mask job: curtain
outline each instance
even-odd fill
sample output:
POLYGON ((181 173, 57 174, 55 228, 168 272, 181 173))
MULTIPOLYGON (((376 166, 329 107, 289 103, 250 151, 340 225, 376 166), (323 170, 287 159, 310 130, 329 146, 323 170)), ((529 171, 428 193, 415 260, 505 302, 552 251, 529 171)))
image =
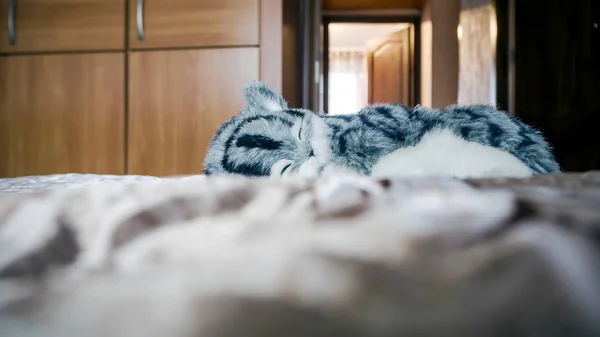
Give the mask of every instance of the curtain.
POLYGON ((366 104, 366 85, 367 81, 366 70, 366 60, 365 53, 360 50, 332 50, 329 53, 329 104, 328 111, 331 114, 342 114, 355 113, 366 104))

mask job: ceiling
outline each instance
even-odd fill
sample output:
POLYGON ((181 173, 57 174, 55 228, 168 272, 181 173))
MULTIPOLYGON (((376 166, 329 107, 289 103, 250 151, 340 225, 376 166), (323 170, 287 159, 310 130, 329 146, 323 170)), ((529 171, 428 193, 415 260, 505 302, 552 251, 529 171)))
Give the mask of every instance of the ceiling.
POLYGON ((337 23, 331 23, 329 26, 329 44, 330 48, 360 49, 364 48, 369 40, 385 37, 387 35, 405 28, 409 25, 405 23, 337 23))

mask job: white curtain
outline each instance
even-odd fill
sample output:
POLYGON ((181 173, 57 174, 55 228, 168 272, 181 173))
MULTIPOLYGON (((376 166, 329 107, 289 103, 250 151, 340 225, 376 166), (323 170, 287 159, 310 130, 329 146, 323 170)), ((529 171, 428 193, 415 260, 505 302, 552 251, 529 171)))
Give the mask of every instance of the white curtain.
POLYGON ((329 54, 329 108, 328 112, 331 114, 346 114, 356 112, 366 104, 367 90, 366 65, 365 53, 360 50, 331 50, 329 54))

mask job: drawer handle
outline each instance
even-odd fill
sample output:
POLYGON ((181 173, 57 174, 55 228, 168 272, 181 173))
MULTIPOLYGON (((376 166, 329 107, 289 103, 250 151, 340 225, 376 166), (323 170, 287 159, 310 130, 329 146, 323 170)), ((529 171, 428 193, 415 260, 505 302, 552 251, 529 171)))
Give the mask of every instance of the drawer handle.
POLYGON ((12 46, 16 44, 15 29, 14 19, 15 15, 15 11, 17 0, 10 0, 9 4, 8 13, 8 34, 9 42, 12 46))
POLYGON ((144 31, 143 20, 143 12, 144 0, 138 0, 137 9, 137 28, 138 40, 144 40, 145 35, 144 31))

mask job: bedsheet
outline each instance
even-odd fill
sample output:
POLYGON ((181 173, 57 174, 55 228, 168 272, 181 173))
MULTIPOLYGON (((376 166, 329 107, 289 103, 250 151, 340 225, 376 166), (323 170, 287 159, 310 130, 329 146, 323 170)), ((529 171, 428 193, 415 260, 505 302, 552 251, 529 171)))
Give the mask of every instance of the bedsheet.
POLYGON ((191 176, 171 177, 161 178, 152 176, 132 175, 112 175, 90 174, 81 174, 71 173, 69 174, 39 175, 0 179, 0 194, 17 193, 27 193, 43 189, 52 189, 75 188, 87 186, 115 184, 114 185, 124 184, 143 183, 158 182, 167 179, 185 179, 191 176))
POLYGON ((600 171, 516 179, 466 180, 434 179, 378 179, 334 177, 318 180, 218 178, 190 177, 182 179, 133 178, 133 184, 110 183, 72 188, 27 189, 27 193, 0 194, 0 336, 208 336, 278 336, 599 336, 600 328, 600 171))

